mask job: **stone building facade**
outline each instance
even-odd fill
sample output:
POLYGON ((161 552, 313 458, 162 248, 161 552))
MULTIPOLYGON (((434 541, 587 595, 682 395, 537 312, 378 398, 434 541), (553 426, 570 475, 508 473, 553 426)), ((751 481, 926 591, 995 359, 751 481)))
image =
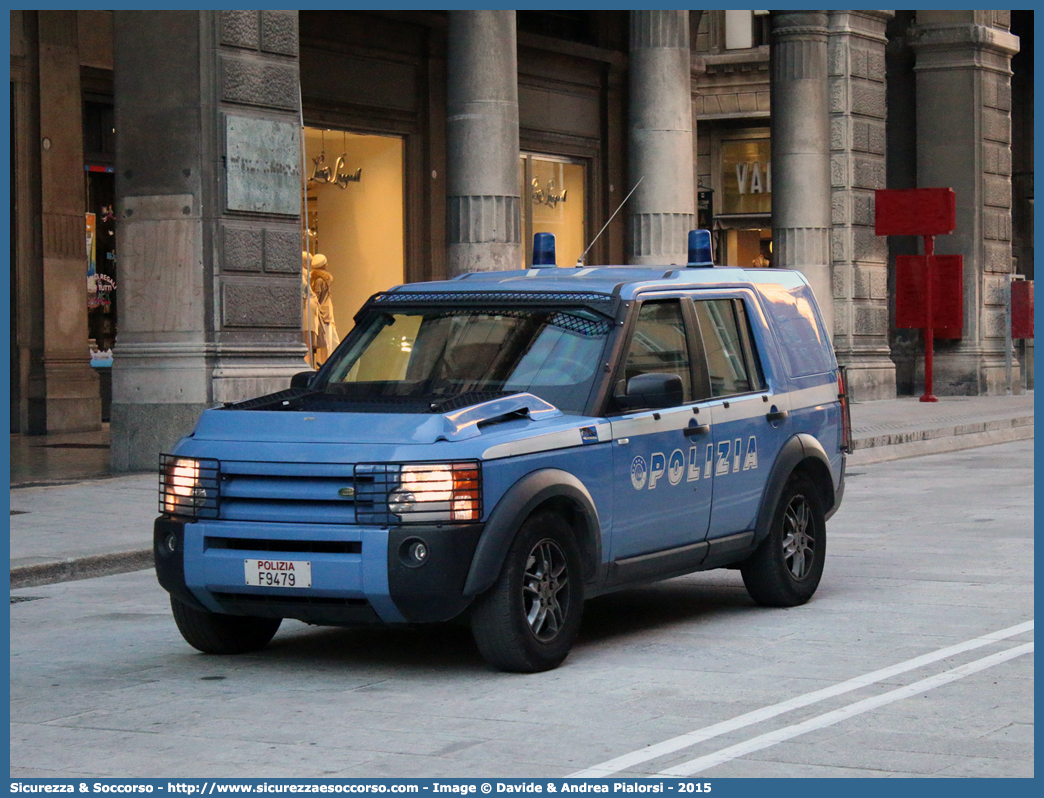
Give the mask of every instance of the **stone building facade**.
POLYGON ((15 208, 12 243, 12 430, 30 434, 96 428, 108 407, 116 470, 148 469, 206 406, 285 387, 291 375, 319 361, 306 284, 319 251, 328 260, 342 333, 365 295, 399 282, 442 278, 478 268, 514 268, 527 264, 533 232, 556 232, 560 264, 684 263, 686 230, 699 225, 714 230, 719 264, 794 267, 806 273, 822 305, 857 401, 918 391, 919 333, 894 328, 894 257, 918 251, 918 241, 874 236, 874 190, 950 184, 958 195, 958 230, 937 242, 937 251, 964 254, 965 322, 962 338, 936 344, 936 394, 1003 393, 1003 289, 1012 270, 1032 279, 1032 12, 922 11, 283 12, 269 11, 11 12, 12 126, 15 208), (106 334, 84 305, 82 163, 113 224, 117 337, 111 370, 111 407, 88 357, 87 338, 106 334))

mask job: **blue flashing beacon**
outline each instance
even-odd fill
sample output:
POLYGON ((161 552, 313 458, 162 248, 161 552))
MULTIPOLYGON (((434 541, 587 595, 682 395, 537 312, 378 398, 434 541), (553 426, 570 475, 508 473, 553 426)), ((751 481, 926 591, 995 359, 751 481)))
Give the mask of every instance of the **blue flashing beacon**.
POLYGON ((696 229, 689 231, 688 244, 688 267, 697 268, 714 267, 713 262, 710 231, 705 229, 696 229))
POLYGON ((534 234, 532 268, 556 267, 555 238, 553 234, 545 232, 539 232, 534 234))

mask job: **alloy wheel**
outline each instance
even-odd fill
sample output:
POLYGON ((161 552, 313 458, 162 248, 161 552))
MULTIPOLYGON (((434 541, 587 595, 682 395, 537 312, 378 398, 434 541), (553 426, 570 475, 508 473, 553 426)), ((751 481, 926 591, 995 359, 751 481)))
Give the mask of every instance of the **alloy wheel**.
POLYGON ((564 626, 569 600, 569 578, 567 561, 564 553, 557 543, 546 538, 535 545, 527 559, 522 588, 523 607, 530 630, 540 642, 549 642, 557 636, 564 626))
POLYGON ((811 572, 815 557, 814 521, 811 507, 803 495, 798 495, 793 498, 788 506, 783 519, 783 553, 786 566, 795 580, 800 581, 806 578, 811 572))

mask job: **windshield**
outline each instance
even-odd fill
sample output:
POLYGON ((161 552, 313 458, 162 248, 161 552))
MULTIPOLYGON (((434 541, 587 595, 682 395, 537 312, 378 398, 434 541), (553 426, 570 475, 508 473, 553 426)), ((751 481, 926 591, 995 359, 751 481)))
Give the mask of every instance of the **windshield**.
POLYGON ((459 310, 431 308, 372 313, 361 322, 350 346, 342 347, 329 362, 324 383, 316 387, 350 400, 402 402, 406 400, 441 405, 454 398, 482 400, 495 396, 521 392, 533 393, 566 413, 582 414, 601 360, 601 353, 612 324, 610 320, 586 308, 562 310, 511 309, 497 310, 459 310))

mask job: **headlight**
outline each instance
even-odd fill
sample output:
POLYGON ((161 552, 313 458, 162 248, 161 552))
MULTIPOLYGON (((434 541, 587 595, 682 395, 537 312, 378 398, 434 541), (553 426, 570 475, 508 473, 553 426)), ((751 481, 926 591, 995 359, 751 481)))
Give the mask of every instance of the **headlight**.
POLYGON ((458 522, 478 521, 481 517, 481 470, 478 461, 402 464, 359 464, 356 469, 356 512, 359 522, 402 523, 458 522))
POLYGON ((219 493, 219 464, 218 460, 187 458, 161 454, 159 472, 159 508, 161 513, 192 518, 217 518, 219 493))

